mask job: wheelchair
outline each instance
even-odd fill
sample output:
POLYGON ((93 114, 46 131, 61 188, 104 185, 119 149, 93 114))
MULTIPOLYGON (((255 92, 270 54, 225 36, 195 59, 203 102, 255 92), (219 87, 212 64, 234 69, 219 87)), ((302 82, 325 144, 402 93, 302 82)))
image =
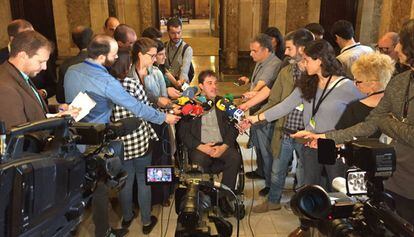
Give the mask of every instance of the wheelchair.
MULTIPOLYGON (((239 170, 236 179, 236 184, 234 193, 235 193, 239 201, 239 210, 237 214, 235 206, 236 204, 236 200, 231 200, 232 215, 240 220, 244 218, 245 214, 244 198, 245 174, 242 154, 241 149, 239 145, 236 140, 235 147, 237 151, 240 155, 241 160, 239 170)), ((181 142, 177 142, 177 149, 175 155, 175 166, 182 171, 187 167, 192 164, 189 156, 189 152, 187 147, 181 142)), ((223 170, 217 169, 209 174, 213 174, 218 180, 220 174, 223 170)))

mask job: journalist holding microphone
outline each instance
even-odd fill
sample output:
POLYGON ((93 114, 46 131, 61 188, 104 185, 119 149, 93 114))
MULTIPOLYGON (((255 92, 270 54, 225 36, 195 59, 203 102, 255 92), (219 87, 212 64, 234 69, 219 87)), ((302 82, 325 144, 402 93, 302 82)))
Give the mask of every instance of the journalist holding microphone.
MULTIPOLYGON (((324 40, 315 40, 306 44, 303 58, 307 74, 303 75, 296 83, 297 87, 286 99, 266 111, 255 116, 249 116, 247 119, 252 123, 264 120, 270 122, 280 118, 289 113, 298 106, 303 105, 303 121, 306 129, 312 131, 319 132, 325 132, 333 130, 347 104, 355 100, 361 99, 365 96, 358 90, 350 79, 346 78, 341 65, 335 58, 334 50, 330 44, 324 40)), ((344 176, 345 166, 339 162, 333 165, 319 165, 317 157, 317 150, 308 148, 304 152, 304 180, 305 184, 315 184, 320 185, 322 168, 325 168, 330 184, 336 176, 344 176)), ((330 189, 330 185, 328 185, 328 190, 330 189)))
POLYGON ((347 129, 327 132, 326 134, 317 134, 307 131, 302 131, 292 136, 297 137, 302 137, 310 140, 309 145, 315 147, 317 138, 326 138, 333 139, 338 145, 345 141, 353 139, 353 137, 368 136, 379 130, 393 139, 392 144, 395 148, 397 159, 396 170, 390 178, 385 183, 385 189, 394 197, 397 213, 402 217, 414 225, 414 155, 414 78, 414 20, 409 20, 403 24, 402 28, 399 34, 400 40, 396 47, 398 54, 401 63, 408 65, 412 69, 397 75, 391 79, 387 86, 383 97, 377 106, 371 112, 364 122, 359 123, 347 129))

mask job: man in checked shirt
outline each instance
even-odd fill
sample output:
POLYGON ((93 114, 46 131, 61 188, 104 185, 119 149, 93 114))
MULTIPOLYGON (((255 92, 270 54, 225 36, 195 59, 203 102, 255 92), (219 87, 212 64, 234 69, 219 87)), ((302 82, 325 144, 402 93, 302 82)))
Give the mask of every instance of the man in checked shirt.
MULTIPOLYGON (((303 121, 303 110, 300 106, 289 114, 276 122, 271 143, 272 151, 274 159, 272 165, 271 178, 271 182, 268 199, 262 203, 253 207, 252 211, 258 213, 281 209, 280 201, 285 182, 286 175, 288 170, 289 163, 292 159, 293 152, 295 151, 297 155, 299 165, 296 173, 298 182, 297 187, 303 186, 303 171, 301 159, 303 158, 303 144, 299 143, 288 135, 293 132, 298 131, 304 128, 303 121)), ((249 107, 269 97, 267 103, 255 114, 259 114, 282 101, 295 89, 295 81, 299 79, 302 73, 299 63, 301 61, 305 44, 313 40, 313 36, 311 32, 305 29, 299 29, 286 35, 285 40, 286 47, 285 54, 289 59, 289 64, 281 69, 275 82, 271 90, 266 87, 264 88, 252 98, 243 105, 249 107)))

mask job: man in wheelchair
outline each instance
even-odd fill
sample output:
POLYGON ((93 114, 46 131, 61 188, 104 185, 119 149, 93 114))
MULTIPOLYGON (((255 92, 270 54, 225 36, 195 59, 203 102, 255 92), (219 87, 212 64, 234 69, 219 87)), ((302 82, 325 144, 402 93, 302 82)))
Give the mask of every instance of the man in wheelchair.
MULTIPOLYGON (((235 191, 237 177, 242 161, 241 155, 237 148, 237 144, 236 140, 239 133, 224 111, 219 109, 215 106, 217 98, 217 75, 211 70, 201 71, 198 77, 201 94, 205 96, 207 100, 211 100, 215 102, 213 106, 200 117, 190 117, 181 120, 177 131, 180 140, 188 150, 189 158, 192 163, 202 167, 203 171, 207 173, 217 173, 222 172, 222 183, 235 191)), ((228 199, 225 195, 220 195, 219 202, 220 207, 224 213, 230 213, 228 199)))

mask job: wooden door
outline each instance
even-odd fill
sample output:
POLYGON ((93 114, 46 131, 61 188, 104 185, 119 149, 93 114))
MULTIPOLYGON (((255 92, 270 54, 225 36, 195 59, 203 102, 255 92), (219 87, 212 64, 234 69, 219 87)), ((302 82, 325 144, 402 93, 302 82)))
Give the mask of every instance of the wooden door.
POLYGON ((357 14, 358 6, 358 0, 321 0, 320 20, 320 24, 323 26, 325 30, 324 39, 328 40, 339 52, 339 48, 330 33, 331 27, 336 20, 346 20, 352 23, 355 30, 357 14))

